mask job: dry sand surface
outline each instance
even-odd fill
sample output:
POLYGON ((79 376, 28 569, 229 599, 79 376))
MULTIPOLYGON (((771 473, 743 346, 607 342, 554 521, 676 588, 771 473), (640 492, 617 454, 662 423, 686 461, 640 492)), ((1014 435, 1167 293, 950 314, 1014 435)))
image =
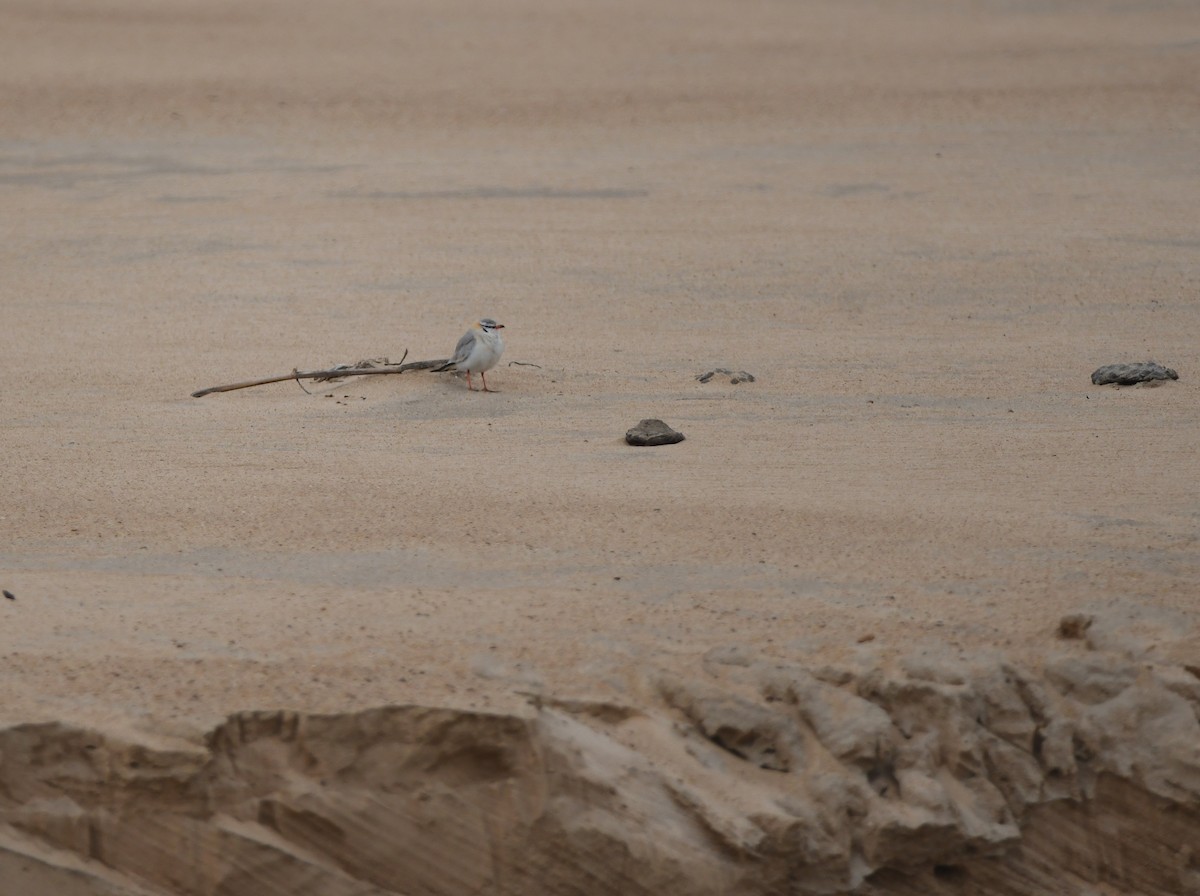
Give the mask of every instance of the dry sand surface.
POLYGON ((713 647, 803 663, 877 663, 898 656, 1043 658, 1064 613, 1088 611, 1140 650, 1180 653, 1197 645, 1200 505, 1200 268, 1199 15, 1189 2, 687 2, 128 0, 101 3, 21 1, 0 5, 0 367, 3 371, 0 582, 17 600, 0 602, 5 724, 53 720, 195 741, 232 711, 266 709, 342 712, 398 703, 509 712, 537 693, 637 702, 650 667, 690 676, 713 647), (487 315, 506 324, 507 352, 482 395, 452 375, 417 372, 299 388, 287 383, 192 399, 200 387, 375 357, 444 358, 470 321, 487 315), (1180 372, 1161 388, 1092 386, 1094 367, 1152 357, 1180 372), (622 435, 642 417, 661 417, 688 437, 673 447, 630 448, 622 435), (753 372, 752 384, 695 378, 718 366, 753 372))

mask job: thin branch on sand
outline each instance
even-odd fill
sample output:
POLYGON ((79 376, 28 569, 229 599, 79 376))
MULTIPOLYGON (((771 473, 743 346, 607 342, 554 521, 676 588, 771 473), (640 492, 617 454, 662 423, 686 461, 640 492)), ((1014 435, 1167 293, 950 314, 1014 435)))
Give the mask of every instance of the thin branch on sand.
POLYGON ((372 359, 361 361, 354 365, 340 365, 331 369, 303 372, 295 369, 289 374, 207 388, 191 393, 191 397, 198 398, 214 393, 227 392, 263 385, 294 380, 298 383, 302 379, 310 379, 318 381, 328 381, 353 376, 400 374, 410 370, 430 369, 445 364, 448 359, 441 359, 403 363, 408 354, 407 349, 398 363, 392 364, 385 359, 372 359))

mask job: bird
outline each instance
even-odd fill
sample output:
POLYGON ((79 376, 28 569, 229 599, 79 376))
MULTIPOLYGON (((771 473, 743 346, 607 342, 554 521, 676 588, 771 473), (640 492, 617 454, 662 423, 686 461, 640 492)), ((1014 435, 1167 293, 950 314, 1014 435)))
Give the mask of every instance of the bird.
POLYGON ((487 387, 485 372, 496 366, 504 349, 504 342, 499 330, 505 326, 490 318, 483 318, 478 321, 459 339, 452 356, 444 365, 434 368, 432 372, 440 372, 450 370, 466 372, 469 390, 474 391, 471 378, 472 373, 479 373, 483 382, 483 392, 496 392, 487 387))

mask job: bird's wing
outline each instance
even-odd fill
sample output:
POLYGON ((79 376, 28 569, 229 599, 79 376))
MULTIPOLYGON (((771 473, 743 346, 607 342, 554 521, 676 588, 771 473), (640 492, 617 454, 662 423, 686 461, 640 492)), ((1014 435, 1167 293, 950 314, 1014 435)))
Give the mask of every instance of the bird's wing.
POLYGON ((460 339, 456 345, 452 358, 452 362, 456 364, 465 362, 469 357, 475 345, 476 337, 474 330, 468 330, 460 339))

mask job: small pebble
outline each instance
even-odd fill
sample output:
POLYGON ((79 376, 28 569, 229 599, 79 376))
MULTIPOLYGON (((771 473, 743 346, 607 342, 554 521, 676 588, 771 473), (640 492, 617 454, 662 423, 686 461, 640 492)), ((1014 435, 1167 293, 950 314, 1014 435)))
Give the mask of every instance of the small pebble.
POLYGON ((5 589, 3 592, 4 597, 10 600, 16 600, 15 595, 11 592, 5 589))

